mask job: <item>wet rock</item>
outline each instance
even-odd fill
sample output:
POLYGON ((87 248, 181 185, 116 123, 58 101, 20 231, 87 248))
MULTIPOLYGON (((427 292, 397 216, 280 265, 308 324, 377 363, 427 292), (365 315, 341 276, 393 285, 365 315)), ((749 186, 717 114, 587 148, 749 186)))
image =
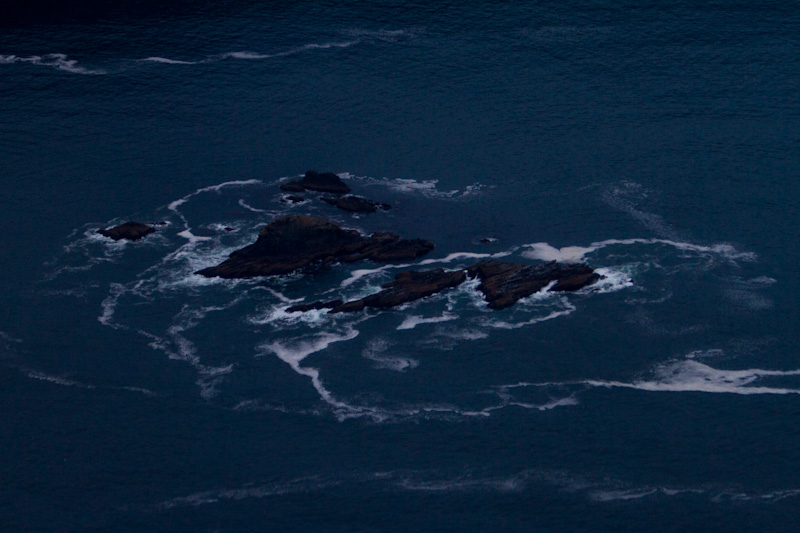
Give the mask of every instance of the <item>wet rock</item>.
POLYGON ((383 232, 365 236, 354 230, 346 230, 331 222, 315 217, 297 215, 278 218, 260 230, 258 238, 255 243, 234 252, 220 265, 201 270, 196 273, 207 277, 244 278, 287 274, 312 264, 321 265, 336 262, 352 262, 364 260, 387 262, 417 259, 434 248, 433 242, 420 239, 405 240, 394 234, 383 232))
POLYGON ((301 312, 306 312, 311 310, 330 309, 340 306, 344 303, 340 298, 335 300, 325 301, 318 301, 306 304, 300 304, 294 305, 286 309, 286 312, 290 313, 301 312))
POLYGON ((329 172, 319 173, 309 169, 301 179, 281 184, 280 188, 285 191, 290 192, 302 192, 306 190, 336 194, 346 194, 351 190, 336 174, 329 172))
POLYGON ((487 260, 467 268, 470 277, 478 277, 481 282, 478 288, 484 295, 491 309, 503 309, 555 282, 550 291, 574 291, 589 285, 602 278, 592 268, 584 264, 560 264, 555 261, 537 265, 525 265, 494 260, 487 260))
POLYGON ((282 198, 282 200, 286 203, 296 204, 301 203, 305 201, 305 198, 301 196, 293 195, 287 195, 282 198))
POLYGON ((351 195, 340 197, 323 197, 322 200, 329 204, 333 205, 340 209, 350 212, 361 213, 374 213, 379 209, 384 210, 388 210, 392 208, 389 204, 374 202, 362 197, 351 195))
POLYGON ((156 231, 153 227, 141 223, 130 221, 108 229, 99 230, 98 233, 117 241, 124 239, 134 241, 138 240, 156 231))
POLYGON ((459 285, 466 280, 466 272, 462 270, 456 271, 446 271, 441 269, 424 271, 405 271, 397 274, 394 281, 382 285, 383 290, 359 300, 352 301, 333 307, 329 313, 352 312, 360 311, 367 307, 380 309, 393 307, 420 299, 459 285))

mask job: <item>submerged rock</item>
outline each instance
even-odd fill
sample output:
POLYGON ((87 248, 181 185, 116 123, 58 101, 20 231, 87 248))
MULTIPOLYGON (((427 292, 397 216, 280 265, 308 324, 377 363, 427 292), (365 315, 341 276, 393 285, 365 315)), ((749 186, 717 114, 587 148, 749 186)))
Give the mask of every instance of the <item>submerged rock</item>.
POLYGON ((292 192, 302 192, 306 190, 336 194, 345 194, 351 191, 350 187, 345 184, 336 174, 329 172, 320 173, 310 170, 305 173, 304 177, 299 180, 292 181, 281 184, 280 188, 285 191, 292 192))
POLYGON ((291 313, 300 312, 305 312, 313 310, 330 309, 340 306, 344 303, 340 298, 335 300, 325 301, 318 301, 307 304, 299 304, 291 306, 285 311, 291 313))
POLYGON ((365 198, 353 195, 341 197, 323 197, 322 200, 343 210, 351 212, 362 213, 371 213, 375 212, 379 209, 384 210, 388 210, 392 208, 389 204, 374 202, 365 198))
POLYGON ((574 291, 589 285, 602 278, 592 268, 584 264, 560 264, 555 261, 537 265, 525 265, 494 260, 487 260, 467 268, 470 277, 478 277, 481 282, 478 288, 484 295, 489 307, 493 309, 504 309, 514 304, 519 300, 537 292, 553 282, 555 282, 550 291, 574 291))
POLYGON ((367 307, 372 308, 389 308, 420 299, 459 285, 466 280, 466 274, 464 270, 454 271, 447 271, 439 269, 424 271, 406 271, 398 273, 395 277, 395 281, 382 285, 383 290, 377 293, 358 300, 352 301, 333 307, 329 313, 352 312, 360 311, 367 307))
POLYGON ((209 277, 242 278, 287 274, 312 264, 326 264, 334 262, 353 262, 367 259, 379 262, 387 262, 416 259, 434 248, 433 242, 420 239, 405 240, 394 234, 382 232, 366 237, 353 230, 346 230, 331 222, 315 217, 298 215, 278 218, 260 230, 256 242, 230 254, 229 258, 218 266, 206 268, 195 273, 209 277))
POLYGON ((134 241, 138 240, 156 231, 153 227, 141 223, 130 221, 108 229, 98 230, 98 233, 117 241, 124 239, 134 241))

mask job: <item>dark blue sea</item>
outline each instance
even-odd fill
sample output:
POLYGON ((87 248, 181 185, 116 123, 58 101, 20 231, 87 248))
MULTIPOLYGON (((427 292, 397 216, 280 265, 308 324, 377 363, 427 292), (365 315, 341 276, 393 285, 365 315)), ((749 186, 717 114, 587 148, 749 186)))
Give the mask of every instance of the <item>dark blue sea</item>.
POLYGON ((0 531, 345 532, 438 531, 797 531, 800 526, 800 256, 800 8, 796 1, 488 2, 359 1, 275 2, 31 2, 0 17, 0 154, 2 253, 0 272, 0 531), (424 259, 390 264, 338 264, 272 278, 224 280, 193 274, 255 240, 260 227, 287 214, 313 215, 365 233, 388 231, 437 244, 424 259), (292 303, 363 297, 408 268, 463 269, 488 256, 528 264, 585 261, 606 278, 574 294, 541 291, 502 311, 489 310, 474 282, 392 310, 342 314, 285 312, 292 303), (278 185, 311 169, 336 172, 356 193, 392 205, 392 210, 355 216, 308 194, 306 203, 286 204, 278 185), (96 231, 130 220, 162 224, 145 240, 113 242, 96 231))

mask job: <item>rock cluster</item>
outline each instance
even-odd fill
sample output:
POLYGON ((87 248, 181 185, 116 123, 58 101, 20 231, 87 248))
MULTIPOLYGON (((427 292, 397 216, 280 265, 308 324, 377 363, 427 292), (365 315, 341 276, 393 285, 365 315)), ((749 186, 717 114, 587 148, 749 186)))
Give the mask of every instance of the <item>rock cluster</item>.
POLYGON ((366 237, 354 230, 346 230, 331 222, 310 216, 297 215, 278 218, 260 230, 259 236, 255 243, 234 252, 220 265, 201 270, 196 273, 207 277, 244 278, 286 274, 313 264, 320 265, 336 262, 346 263, 364 260, 380 262, 389 262, 415 259, 431 251, 435 247, 432 242, 420 239, 403 239, 393 233, 379 232, 366 237))

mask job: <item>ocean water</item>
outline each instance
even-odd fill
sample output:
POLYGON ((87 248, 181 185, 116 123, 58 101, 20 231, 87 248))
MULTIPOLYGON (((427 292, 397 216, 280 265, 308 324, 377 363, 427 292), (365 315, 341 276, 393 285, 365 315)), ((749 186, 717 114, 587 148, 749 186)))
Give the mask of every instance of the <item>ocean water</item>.
POLYGON ((795 531, 800 523, 800 380, 797 229, 800 213, 800 12, 794 2, 660 2, 616 3, 384 2, 216 2, 31 4, 0 18, 0 219, 4 228, 0 318, 0 458, 0 530, 10 531, 795 531), (347 264, 269 279, 226 281, 193 275, 254 240, 259 227, 285 214, 311 214, 366 233, 385 230, 436 242, 428 257, 399 265, 347 264), (573 294, 537 293, 505 311, 489 311, 473 283, 393 310, 346 315, 284 313, 290 303, 367 295, 405 268, 464 268, 487 256, 533 264, 544 260, 585 261, 607 277, 599 284, 573 294), (352 216, 318 200, 286 205, 278 185, 308 169, 336 172, 358 193, 393 205, 391 211, 352 216), (95 231, 128 220, 163 223, 156 234, 136 243, 113 243, 95 231))

